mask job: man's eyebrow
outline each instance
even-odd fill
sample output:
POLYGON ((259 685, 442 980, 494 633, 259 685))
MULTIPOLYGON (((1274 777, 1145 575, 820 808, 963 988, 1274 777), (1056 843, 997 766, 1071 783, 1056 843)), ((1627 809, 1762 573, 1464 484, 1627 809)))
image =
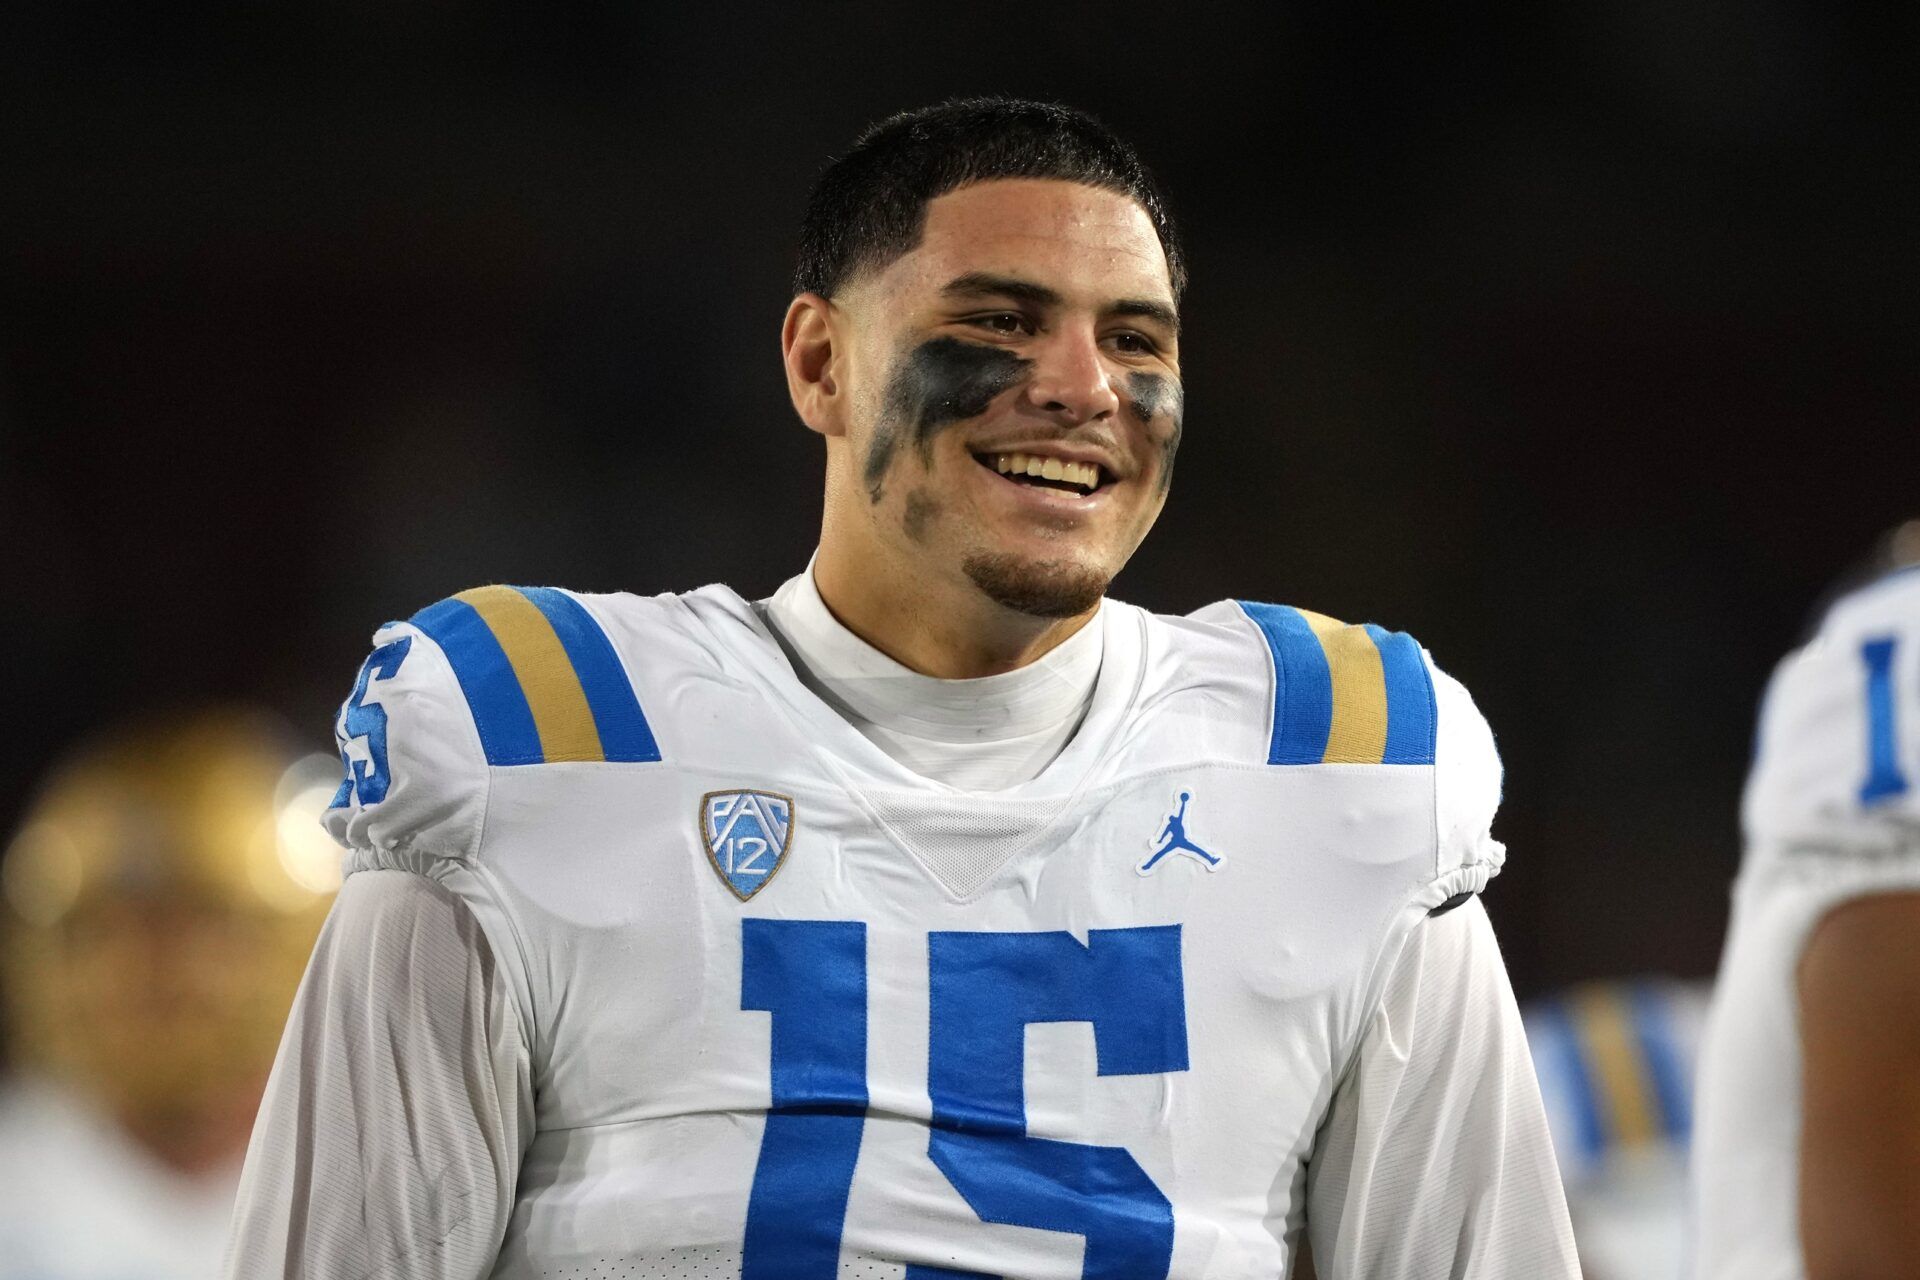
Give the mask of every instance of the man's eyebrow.
MULTIPOLYGON (((1021 301, 1038 306, 1057 306, 1063 302, 1062 295, 1048 287, 1018 278, 985 272, 970 272, 957 277, 943 286, 942 293, 948 297, 963 298, 998 297, 1021 301)), ((1181 329, 1178 314, 1170 304, 1150 299, 1120 299, 1107 308, 1108 315, 1137 317, 1155 321, 1176 334, 1181 329)))
POLYGON ((952 297, 1004 297, 1036 305, 1049 306, 1057 305, 1063 300, 1059 293, 1045 286, 1016 278, 983 272, 969 272, 949 281, 942 289, 943 294, 952 297))
POLYGON ((1180 322, 1177 312, 1165 303, 1148 299, 1121 299, 1110 308, 1109 313, 1118 316, 1131 316, 1154 320, 1176 334, 1180 331, 1180 322))

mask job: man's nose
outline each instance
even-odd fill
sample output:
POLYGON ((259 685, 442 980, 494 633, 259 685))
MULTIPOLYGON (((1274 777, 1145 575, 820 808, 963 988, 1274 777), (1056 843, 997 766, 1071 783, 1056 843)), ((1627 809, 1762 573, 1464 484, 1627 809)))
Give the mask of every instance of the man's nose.
POLYGON ((1035 371, 1028 385, 1028 395, 1034 406, 1074 426, 1102 420, 1117 414, 1121 402, 1092 331, 1071 329, 1053 333, 1035 354, 1035 371))

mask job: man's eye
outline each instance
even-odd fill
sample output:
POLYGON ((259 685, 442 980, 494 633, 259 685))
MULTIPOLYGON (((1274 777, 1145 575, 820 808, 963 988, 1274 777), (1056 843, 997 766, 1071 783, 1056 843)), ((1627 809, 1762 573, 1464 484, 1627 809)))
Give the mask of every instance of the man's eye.
POLYGON ((1009 335, 1029 333, 1033 330, 1027 318, 1017 313, 1008 313, 994 313, 976 317, 970 322, 977 326, 988 329, 996 333, 1009 335))
POLYGON ((1145 335, 1131 331, 1124 331, 1113 335, 1112 340, 1116 349, 1123 354, 1136 355, 1151 355, 1157 351, 1157 346, 1145 335))

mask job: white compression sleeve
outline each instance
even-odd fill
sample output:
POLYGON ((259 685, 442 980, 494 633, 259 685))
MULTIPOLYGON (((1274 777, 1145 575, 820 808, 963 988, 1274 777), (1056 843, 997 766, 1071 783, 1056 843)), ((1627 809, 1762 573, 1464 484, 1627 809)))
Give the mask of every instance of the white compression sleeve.
POLYGON ((1319 1280, 1432 1280, 1436 1277, 1470 1277, 1474 1280, 1577 1280, 1580 1273, 1563 1193, 1522 1024, 1489 920, 1477 896, 1451 912, 1417 923, 1399 957, 1352 1069, 1338 1090, 1309 1168, 1307 1224, 1319 1280))
POLYGON ((293 1006, 247 1153, 224 1269, 227 1278, 471 1280, 489 1273, 510 1214, 520 1160, 533 1131, 530 1056, 517 1013, 479 925, 459 899, 433 881, 407 872, 377 869, 349 876, 330 913, 293 1006))

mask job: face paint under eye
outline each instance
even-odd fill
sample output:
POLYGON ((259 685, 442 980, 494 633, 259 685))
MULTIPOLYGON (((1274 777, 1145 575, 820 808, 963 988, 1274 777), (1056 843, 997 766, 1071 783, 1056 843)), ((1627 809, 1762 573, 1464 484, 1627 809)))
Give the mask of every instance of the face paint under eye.
POLYGON ((1184 402, 1184 388, 1180 380, 1156 374, 1137 372, 1128 375, 1128 390, 1136 412, 1142 421, 1151 427, 1164 415, 1167 425, 1157 441, 1161 451, 1159 490, 1163 496, 1170 486, 1174 460, 1183 434, 1184 402))
POLYGON ((868 450, 863 477, 872 502, 880 499, 882 482, 903 437, 911 439, 924 457, 930 457, 932 439, 942 428, 977 417, 986 411, 996 397, 1028 376, 1032 362, 1003 349, 943 336, 921 344, 901 361, 889 381, 883 416, 868 450))
POLYGON ((927 489, 919 488, 908 493, 902 518, 902 527, 910 540, 923 544, 927 541, 929 527, 940 514, 942 507, 927 489))

